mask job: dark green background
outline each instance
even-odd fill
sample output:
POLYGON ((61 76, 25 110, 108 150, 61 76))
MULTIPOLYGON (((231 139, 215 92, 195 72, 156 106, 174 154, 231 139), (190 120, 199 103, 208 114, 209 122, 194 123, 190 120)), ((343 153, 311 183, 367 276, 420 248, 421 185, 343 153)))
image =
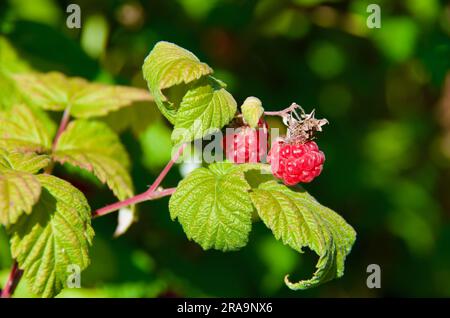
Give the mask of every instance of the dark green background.
MULTIPOLYGON (((95 220, 96 239, 92 252, 92 264, 82 276, 83 290, 65 290, 61 296, 110 297, 200 296, 366 297, 389 296, 450 296, 450 109, 450 5, 438 0, 376 1, 265 0, 259 1, 228 0, 128 1, 94 1, 8 0, 0 3, 0 30, 30 66, 39 71, 58 70, 72 76, 81 76, 91 80, 145 87, 141 72, 142 61, 157 41, 167 40, 189 49, 215 69, 216 76, 226 82, 229 90, 240 104, 247 96, 258 96, 267 110, 283 109, 295 101, 308 111, 315 108, 319 117, 325 117, 331 122, 317 142, 328 157, 322 175, 305 188, 320 201, 340 213, 358 232, 357 240, 347 261, 344 277, 308 291, 291 291, 283 283, 284 274, 291 273, 293 279, 309 278, 314 270, 316 256, 309 251, 301 255, 277 242, 261 222, 254 225, 248 246, 237 252, 202 251, 198 245, 188 241, 179 224, 170 220, 165 199, 139 205, 140 221, 125 235, 116 239, 111 238, 117 221, 114 215, 95 220), (66 5, 77 2, 81 7, 82 29, 66 28, 66 5), (382 273, 382 288, 373 290, 366 288, 367 265, 380 264, 382 273), (381 8, 381 28, 369 30, 366 25, 368 3, 378 3, 381 8)), ((158 119, 137 138, 129 131, 121 135, 134 163, 132 172, 136 191, 144 191, 158 173, 170 155, 170 125, 158 119)), ((84 191, 95 209, 114 200, 110 192, 78 174, 59 168, 55 173, 73 182, 84 191)), ((5 280, 11 264, 4 232, 0 232, 0 277, 5 280)), ((165 187, 176 186, 180 176, 175 168, 163 183, 165 187)), ((17 296, 29 296, 23 282, 17 292, 17 296)))

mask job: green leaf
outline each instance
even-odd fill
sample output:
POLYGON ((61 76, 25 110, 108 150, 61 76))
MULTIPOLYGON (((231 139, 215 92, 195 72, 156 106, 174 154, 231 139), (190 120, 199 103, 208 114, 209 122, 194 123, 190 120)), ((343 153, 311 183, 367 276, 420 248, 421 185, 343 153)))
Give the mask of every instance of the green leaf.
POLYGON ((246 245, 251 227, 251 220, 253 208, 248 193, 250 188, 245 179, 243 173, 237 166, 230 163, 215 163, 206 168, 199 168, 190 173, 186 178, 179 183, 176 191, 171 197, 169 204, 170 213, 172 219, 178 218, 188 238, 193 240, 202 246, 204 250, 212 248, 225 251, 236 250, 246 245))
POLYGON ((13 170, 31 173, 36 173, 41 169, 46 167, 50 162, 50 157, 47 155, 38 155, 35 153, 24 153, 15 151, 11 152, 4 149, 0 148, 0 173, 9 170, 13 170))
POLYGON ((51 147, 54 128, 49 122, 44 114, 40 114, 37 110, 33 110, 22 104, 14 106, 9 112, 0 112, 0 146, 7 148, 11 148, 26 151, 36 151, 43 152, 49 150, 51 147))
POLYGON ((157 104, 161 111, 171 123, 175 123, 177 110, 177 106, 167 100, 160 90, 183 83, 187 84, 213 72, 213 71, 207 64, 200 62, 196 56, 187 50, 169 42, 161 41, 156 44, 145 60, 143 66, 143 74, 148 84, 149 89, 157 104))
POLYGON ((0 35, 0 71, 5 71, 3 72, 10 73, 21 72, 29 70, 29 66, 21 59, 14 48, 6 38, 0 35))
POLYGON ((0 223, 6 226, 15 223, 23 212, 30 215, 33 205, 38 201, 41 191, 41 185, 34 175, 26 172, 16 171, 11 170, 9 171, 0 171, 0 223))
POLYGON ((285 281, 288 287, 294 290, 310 288, 343 275, 345 258, 349 253, 356 238, 356 234, 353 228, 345 222, 343 218, 328 208, 323 206, 305 191, 294 191, 287 187, 274 181, 269 181, 259 185, 250 195, 253 202, 262 220, 272 231, 275 237, 291 247, 301 253, 303 247, 307 246, 320 256, 312 279, 292 283, 286 274, 285 281))
POLYGON ((70 123, 65 131, 62 133, 53 153, 54 160, 63 164, 68 163, 92 172, 98 177, 100 181, 107 184, 108 186, 120 200, 124 199, 133 195, 132 183, 127 168, 129 164, 128 154, 115 133, 104 123, 96 121, 77 120, 70 123))
POLYGON ((77 118, 86 118, 103 116, 112 111, 131 105, 135 102, 142 101, 153 101, 151 95, 145 90, 131 87, 107 85, 96 83, 91 83, 81 78, 75 77, 71 78, 57 72, 52 72, 44 74, 36 73, 15 75, 14 77, 22 93, 29 102, 46 110, 61 111, 69 107, 71 115, 77 118))
POLYGON ((7 111, 11 109, 14 105, 21 102, 20 94, 13 79, 8 75, 0 68, 0 111, 7 111))
POLYGON ((31 174, 37 172, 49 164, 50 160, 48 156, 31 153, 9 152, 4 149, 0 148, 0 223, 6 226, 16 222, 22 213, 30 214, 33 206, 38 200, 41 192, 41 186, 38 180, 31 174))
POLYGON ((173 142, 177 144, 190 141, 201 138, 206 135, 220 129, 231 121, 236 113, 237 105, 232 95, 223 88, 216 80, 210 78, 200 83, 189 90, 183 98, 179 108, 172 137, 173 142))
POLYGON ((264 113, 264 108, 262 107, 262 103, 258 98, 254 97, 248 97, 244 102, 241 107, 242 114, 245 122, 249 124, 250 127, 255 128, 259 125, 258 124, 259 120, 264 113))
POLYGON ((12 256, 18 261, 20 269, 24 270, 24 276, 28 281, 30 289, 33 293, 43 297, 52 297, 58 294, 65 285, 69 274, 70 276, 69 266, 79 266, 80 270, 85 269, 89 263, 88 249, 92 244, 94 232, 91 226, 91 215, 89 206, 83 194, 69 183, 50 175, 38 175, 37 177, 43 187, 41 196, 38 203, 34 207, 32 213, 28 216, 23 216, 10 228, 12 256))

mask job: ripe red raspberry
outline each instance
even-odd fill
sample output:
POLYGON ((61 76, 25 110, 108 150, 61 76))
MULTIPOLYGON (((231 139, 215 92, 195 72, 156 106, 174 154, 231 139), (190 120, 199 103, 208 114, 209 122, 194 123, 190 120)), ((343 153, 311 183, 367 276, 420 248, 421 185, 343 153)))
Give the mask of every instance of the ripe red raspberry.
POLYGON ((268 143, 268 127, 266 122, 260 119, 258 123, 258 128, 254 129, 245 125, 233 130, 231 133, 227 133, 223 141, 223 147, 227 159, 235 163, 246 163, 250 162, 253 163, 260 162, 267 153, 268 143))
POLYGON ((300 182, 304 183, 308 183, 310 182, 321 173, 325 159, 324 153, 320 151, 316 143, 312 141, 309 141, 305 143, 295 143, 291 144, 283 141, 276 141, 272 146, 268 156, 268 161, 271 165, 272 171, 277 178, 282 179, 285 184, 291 186, 300 182))

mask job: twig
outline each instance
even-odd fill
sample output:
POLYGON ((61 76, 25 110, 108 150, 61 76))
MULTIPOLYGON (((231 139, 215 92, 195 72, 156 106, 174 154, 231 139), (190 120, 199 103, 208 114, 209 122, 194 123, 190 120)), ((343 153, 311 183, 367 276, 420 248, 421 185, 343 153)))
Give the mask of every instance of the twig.
MULTIPOLYGON (((183 144, 178 150, 165 167, 148 190, 131 198, 111 204, 97 210, 92 214, 92 218, 96 218, 110 213, 123 207, 149 200, 153 200, 171 195, 176 191, 176 188, 157 190, 159 186, 171 168, 181 155, 188 144, 183 144)), ((14 292, 15 289, 22 276, 23 271, 19 269, 16 261, 15 261, 12 268, 7 282, 4 288, 1 292, 1 298, 10 298, 14 292)), ((58 132, 53 143, 53 147, 57 144, 57 140, 66 127, 70 116, 67 108, 62 118, 58 132)), ((46 173, 51 173, 51 169, 49 172, 46 173)))
POLYGON ((9 275, 8 280, 4 288, 1 292, 1 298, 10 298, 14 292, 22 276, 23 272, 23 271, 19 269, 17 261, 14 261, 14 262, 9 275))
MULTIPOLYGON (((70 111, 71 107, 69 105, 64 111, 62 116, 60 122, 58 129, 52 144, 52 150, 54 151, 60 138, 62 134, 65 130, 69 122, 70 118, 70 111)), ((51 174, 53 171, 55 163, 53 161, 44 169, 44 173, 49 174, 51 174)))
POLYGON ((64 111, 63 115, 62 116, 58 130, 55 137, 53 141, 52 148, 54 150, 62 134, 65 130, 70 119, 70 111, 71 107, 69 105, 64 111))
POLYGON ((176 188, 171 188, 155 191, 149 194, 148 190, 145 192, 137 195, 131 198, 121 201, 108 205, 93 212, 92 218, 96 218, 110 213, 120 209, 120 208, 131 205, 146 201, 158 199, 167 196, 171 195, 175 192, 176 188))
POLYGON ((280 111, 266 111, 265 110, 264 115, 269 116, 278 116, 283 117, 287 115, 289 113, 295 111, 295 109, 300 108, 301 108, 298 104, 294 103, 293 102, 290 106, 280 111))
POLYGON ((183 144, 178 150, 155 180, 148 190, 131 198, 108 205, 93 212, 92 218, 95 218, 109 213, 117 210, 123 207, 149 200, 153 200, 159 198, 170 195, 175 192, 175 188, 157 191, 157 189, 173 165, 178 159, 183 152, 187 144, 183 144))

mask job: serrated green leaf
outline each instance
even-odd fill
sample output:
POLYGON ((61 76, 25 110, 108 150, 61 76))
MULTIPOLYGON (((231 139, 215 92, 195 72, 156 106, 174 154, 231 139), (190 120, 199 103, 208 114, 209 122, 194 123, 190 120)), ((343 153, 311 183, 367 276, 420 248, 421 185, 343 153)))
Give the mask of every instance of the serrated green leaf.
POLYGON ((50 162, 50 157, 47 155, 39 155, 35 153, 24 153, 16 151, 11 152, 4 149, 0 148, 0 173, 9 170, 13 170, 31 173, 36 173, 41 169, 46 167, 50 162))
POLYGON ((193 240, 202 246, 204 250, 212 248, 225 251, 236 250, 246 245, 251 228, 252 206, 248 192, 250 188, 245 179, 243 173, 237 166, 230 163, 215 163, 206 168, 199 168, 190 173, 186 178, 179 183, 176 191, 171 197, 169 204, 170 214, 172 219, 178 218, 188 238, 193 240))
POLYGON ((41 185, 34 175, 24 172, 11 170, 9 171, 0 171, 0 223, 6 226, 8 226, 16 222, 23 212, 30 215, 33 205, 38 201, 41 191, 41 185))
POLYGON ((328 208, 323 206, 305 191, 294 191, 287 187, 274 181, 269 181, 258 186, 250 195, 253 202, 262 220, 272 231, 275 237, 291 247, 301 253, 303 247, 308 247, 320 256, 316 267, 317 269, 312 278, 294 283, 290 282, 287 274, 285 281, 288 287, 294 290, 310 288, 343 275, 345 258, 349 253, 356 238, 356 234, 353 228, 345 222, 343 218, 328 208))
POLYGON ((33 174, 37 172, 49 164, 50 160, 47 155, 39 155, 32 153, 10 152, 4 149, 0 148, 0 223, 6 226, 16 222, 20 215, 24 212, 30 215, 33 205, 38 201, 41 191, 41 186, 39 182, 33 174))
POLYGON ((72 105, 71 112, 72 115, 77 118, 86 118, 103 116, 111 112, 131 105, 137 102, 153 102, 153 99, 147 90, 137 88, 122 86, 116 86, 97 84, 88 84, 85 88, 74 97, 74 101, 72 105))
POLYGON ((0 146, 9 149, 19 149, 25 151, 36 151, 43 152, 48 151, 51 147, 54 128, 52 125, 46 125, 47 122, 44 114, 39 114, 38 110, 33 110, 23 104, 15 105, 9 112, 0 112, 0 146))
POLYGON ((177 106, 166 100, 166 98, 160 90, 183 83, 189 83, 213 72, 213 71, 207 64, 200 62, 198 58, 191 52, 174 44, 169 42, 161 41, 156 44, 145 60, 143 66, 143 74, 148 84, 149 89, 161 111, 171 123, 175 123, 177 110, 177 106))
POLYGON ((133 195, 132 183, 127 168, 129 164, 128 154, 115 133, 104 122, 81 120, 75 120, 69 124, 67 128, 61 135, 53 153, 54 160, 64 164, 68 163, 90 171, 99 178, 100 181, 107 184, 117 197, 122 200, 133 195))
POLYGON ((25 97, 29 102, 46 110, 61 111, 70 107, 70 114, 77 118, 86 118, 103 116, 112 111, 131 105, 135 102, 142 101, 152 102, 154 100, 146 90, 131 87, 107 85, 96 83, 91 83, 82 78, 74 77, 69 77, 57 72, 52 72, 44 74, 37 73, 31 74, 19 74, 14 76, 20 90, 25 97))
POLYGON ((211 77, 210 79, 203 81, 189 90, 183 98, 178 111, 174 129, 172 136, 172 140, 175 144, 187 142, 201 138, 206 135, 220 129, 231 121, 236 113, 237 105, 232 95, 228 92, 211 77))
POLYGON ((41 196, 30 215, 21 217, 9 230, 11 237, 11 248, 12 256, 18 261, 20 269, 24 270, 24 276, 28 281, 30 289, 33 293, 43 297, 52 297, 58 294, 65 285, 68 277, 71 273, 68 266, 79 266, 80 270, 85 269, 89 263, 88 249, 92 244, 94 232, 91 226, 91 215, 89 206, 83 194, 69 183, 53 176, 44 174, 36 176, 43 187, 41 196))

